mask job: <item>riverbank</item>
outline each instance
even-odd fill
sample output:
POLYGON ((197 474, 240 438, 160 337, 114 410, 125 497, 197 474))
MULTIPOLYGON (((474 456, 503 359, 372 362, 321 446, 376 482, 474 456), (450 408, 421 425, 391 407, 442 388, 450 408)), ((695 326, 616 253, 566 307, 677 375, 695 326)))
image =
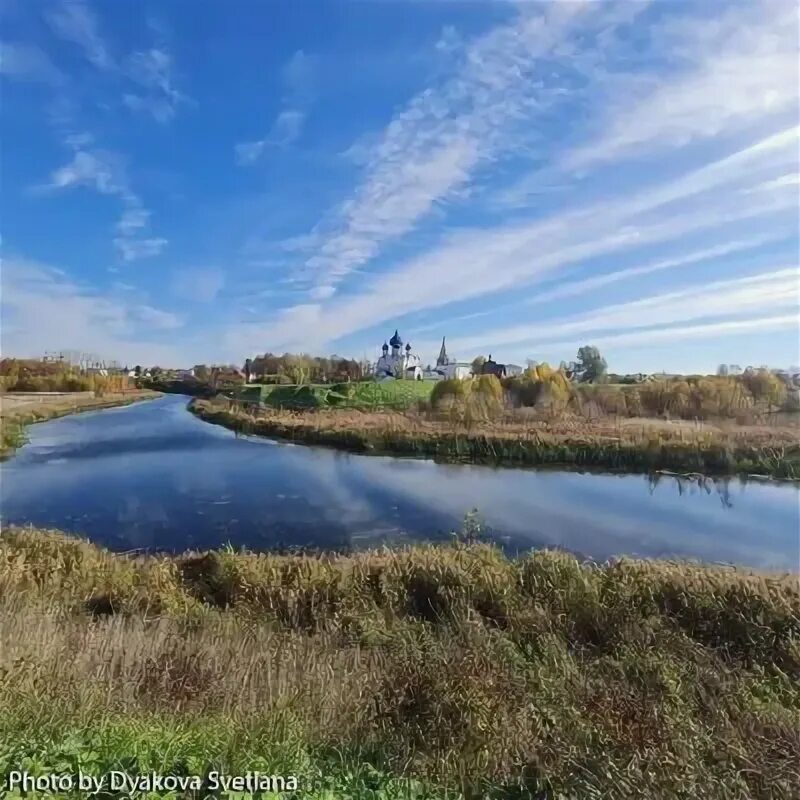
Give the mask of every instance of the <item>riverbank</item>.
POLYGON ((292 412, 269 409, 250 411, 234 408, 228 401, 192 400, 189 410, 203 420, 244 433, 328 446, 359 453, 430 457, 441 460, 531 466, 567 466, 643 472, 662 470, 710 475, 746 475, 794 480, 800 478, 800 441, 796 428, 733 427, 726 429, 683 422, 674 425, 658 420, 562 420, 525 423, 479 423, 471 427, 412 414, 326 410, 322 411, 292 412))
POLYGON ((371 551, 345 556, 286 556, 220 551, 171 557, 118 556, 56 532, 12 528, 0 534, 0 769, 5 772, 29 758, 40 771, 66 771, 204 774, 207 769, 299 776, 302 798, 583 797, 791 798, 800 791, 800 651, 800 598, 795 577, 754 575, 729 569, 651 562, 588 566, 565 554, 541 551, 514 561, 481 544, 371 551))
POLYGON ((122 406, 160 396, 158 392, 146 390, 138 390, 117 394, 105 395, 101 397, 91 397, 81 396, 72 398, 63 395, 48 398, 46 402, 32 401, 26 404, 16 404, 9 406, 5 399, 14 399, 14 395, 0 395, 0 461, 10 457, 25 441, 25 429, 28 425, 79 412, 122 406))

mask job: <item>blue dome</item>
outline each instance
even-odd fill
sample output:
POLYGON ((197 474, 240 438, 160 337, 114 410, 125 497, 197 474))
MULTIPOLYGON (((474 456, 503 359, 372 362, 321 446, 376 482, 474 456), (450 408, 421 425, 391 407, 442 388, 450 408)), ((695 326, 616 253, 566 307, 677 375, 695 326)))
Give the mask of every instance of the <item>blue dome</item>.
POLYGON ((403 343, 401 338, 400 338, 397 329, 393 336, 390 340, 389 343, 393 348, 397 347, 401 347, 403 343))

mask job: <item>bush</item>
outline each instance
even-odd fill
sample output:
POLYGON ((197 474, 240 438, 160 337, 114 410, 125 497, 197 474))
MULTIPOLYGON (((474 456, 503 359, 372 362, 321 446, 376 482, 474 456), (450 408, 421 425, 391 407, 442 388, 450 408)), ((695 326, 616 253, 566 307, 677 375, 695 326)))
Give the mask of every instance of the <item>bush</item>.
POLYGON ((446 408, 455 403, 463 402, 471 389, 472 380, 447 379, 437 382, 434 386, 431 394, 430 401, 433 408, 439 410, 446 408))
POLYGON ((546 363, 542 363, 525 371, 522 375, 507 379, 504 384, 513 405, 527 407, 542 407, 559 413, 564 411, 573 393, 569 381, 561 370, 555 370, 546 363))
POLYGON ((777 407, 782 405, 786 398, 786 386, 777 376, 765 369, 745 371, 740 380, 752 395, 756 402, 763 402, 769 407, 777 407))

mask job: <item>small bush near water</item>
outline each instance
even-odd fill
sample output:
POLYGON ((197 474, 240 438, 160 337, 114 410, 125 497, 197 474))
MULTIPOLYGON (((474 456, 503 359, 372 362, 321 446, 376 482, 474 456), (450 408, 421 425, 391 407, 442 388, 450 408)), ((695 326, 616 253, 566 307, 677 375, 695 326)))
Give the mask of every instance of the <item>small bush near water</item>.
POLYGON ((681 564, 625 561, 594 567, 557 552, 538 552, 512 561, 488 545, 420 546, 339 556, 281 556, 228 550, 171 557, 115 555, 60 533, 11 528, 0 534, 0 773, 24 762, 36 769, 204 774, 210 767, 235 774, 251 769, 302 776, 302 798, 456 798, 796 798, 800 792, 800 598, 796 579, 681 564))

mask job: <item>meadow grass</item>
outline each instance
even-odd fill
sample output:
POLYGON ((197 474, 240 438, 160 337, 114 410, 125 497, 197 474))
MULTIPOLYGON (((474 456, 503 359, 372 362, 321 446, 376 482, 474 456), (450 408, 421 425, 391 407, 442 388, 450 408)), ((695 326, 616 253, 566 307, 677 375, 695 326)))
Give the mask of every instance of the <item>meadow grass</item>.
POLYGON ((430 381, 362 381, 358 382, 320 385, 292 385, 270 384, 244 386, 236 394, 237 398, 248 403, 261 403, 270 408, 294 410, 305 410, 319 408, 346 408, 367 410, 390 409, 405 409, 430 397, 434 384, 430 381))
POLYGON ((744 474, 793 480, 800 478, 800 440, 796 427, 783 429, 697 426, 685 422, 673 427, 654 420, 630 420, 567 418, 527 420, 518 416, 505 420, 467 419, 419 413, 366 412, 330 409, 303 412, 273 409, 240 408, 225 400, 194 400, 188 408, 200 418, 244 433, 261 435, 367 453, 431 457, 446 461, 466 461, 531 466, 542 465, 587 467, 644 472, 663 470, 711 475, 744 474))
POLYGON ((302 777, 299 797, 314 798, 720 798, 796 798, 800 792, 800 597, 797 578, 678 563, 622 561, 600 565, 581 563, 564 553, 541 551, 511 560, 490 545, 471 543, 375 550, 348 555, 275 555, 224 550, 175 556, 117 555, 57 532, 12 528, 0 533, 0 773, 23 764, 38 772, 50 769, 205 774, 210 768, 236 774, 251 770, 302 777))
POLYGON ((136 390, 117 395, 109 395, 92 398, 59 398, 49 402, 38 402, 17 407, 3 408, 0 414, 0 460, 10 457, 16 449, 23 445, 27 439, 25 429, 28 425, 80 412, 126 405, 142 400, 158 397, 158 393, 145 390, 136 390))

